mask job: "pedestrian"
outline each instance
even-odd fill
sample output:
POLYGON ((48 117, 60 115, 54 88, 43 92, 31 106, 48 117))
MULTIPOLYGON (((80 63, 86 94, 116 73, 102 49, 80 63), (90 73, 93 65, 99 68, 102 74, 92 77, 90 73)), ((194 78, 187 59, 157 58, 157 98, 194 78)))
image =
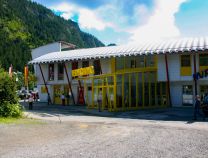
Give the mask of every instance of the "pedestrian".
POLYGON ((201 107, 200 96, 198 95, 196 95, 195 99, 194 112, 194 120, 197 120, 197 116, 203 116, 200 112, 200 105, 201 107))
POLYGON ((65 106, 65 98, 64 94, 61 95, 62 105, 65 106))
POLYGON ((203 102, 204 105, 208 105, 208 93, 206 93, 204 97, 203 102))
POLYGON ((33 108, 33 97, 34 96, 30 95, 28 100, 29 104, 29 110, 32 110, 33 108))
POLYGON ((53 104, 51 102, 51 98, 49 93, 48 96, 47 101, 48 105, 53 104))
POLYGON ((71 93, 69 90, 67 97, 67 105, 70 105, 71 93))

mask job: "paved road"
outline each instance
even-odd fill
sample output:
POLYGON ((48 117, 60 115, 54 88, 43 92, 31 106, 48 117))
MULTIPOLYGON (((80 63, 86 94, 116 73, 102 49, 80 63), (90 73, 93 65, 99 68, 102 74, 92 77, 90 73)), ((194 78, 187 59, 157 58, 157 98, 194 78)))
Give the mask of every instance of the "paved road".
MULTIPOLYGON (((86 115, 80 112, 73 116, 73 113, 67 114, 63 112, 59 115, 57 111, 52 110, 52 112, 39 111, 26 113, 31 117, 42 119, 43 124, 15 125, 0 125, 0 157, 5 158, 12 157, 23 157, 27 158, 34 157, 42 158, 53 157, 62 157, 66 158, 71 157, 75 158, 84 157, 90 158, 94 157, 109 158, 136 157, 134 158, 143 157, 151 158, 156 157, 172 157, 170 158, 181 157, 198 157, 207 158, 208 152, 208 122, 175 121, 169 121, 161 119, 148 119, 150 113, 148 113, 147 119, 135 119, 123 117, 110 116, 106 117, 102 117, 86 115)), ((153 116, 156 118, 161 118, 160 114, 153 112, 153 116)))

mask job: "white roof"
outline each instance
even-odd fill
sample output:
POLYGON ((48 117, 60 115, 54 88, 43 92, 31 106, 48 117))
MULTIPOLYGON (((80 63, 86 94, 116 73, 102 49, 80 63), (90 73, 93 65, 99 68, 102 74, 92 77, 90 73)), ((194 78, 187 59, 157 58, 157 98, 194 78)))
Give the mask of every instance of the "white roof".
POLYGON ((55 52, 49 53, 34 59, 33 60, 28 63, 30 64, 37 64, 42 63, 57 62, 61 62, 75 60, 82 60, 100 58, 105 58, 121 56, 141 55, 158 54, 171 53, 184 52, 199 51, 208 50, 208 37, 201 37, 199 38, 191 38, 175 39, 167 40, 160 42, 152 42, 134 45, 111 46, 107 47, 88 48, 86 49, 78 49, 66 51, 55 52))

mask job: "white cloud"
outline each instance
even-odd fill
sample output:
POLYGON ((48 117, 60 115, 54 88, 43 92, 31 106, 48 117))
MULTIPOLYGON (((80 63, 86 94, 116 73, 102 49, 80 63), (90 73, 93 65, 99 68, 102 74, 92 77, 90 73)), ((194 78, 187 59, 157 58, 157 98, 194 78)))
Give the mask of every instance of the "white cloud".
POLYGON ((54 6, 52 6, 49 8, 56 11, 60 11, 64 13, 60 15, 62 16, 62 17, 68 20, 68 19, 72 18, 77 9, 77 7, 75 5, 66 3, 61 3, 61 4, 54 6))
POLYGON ((94 28, 95 29, 100 31, 105 29, 108 25, 108 24, 103 21, 98 17, 97 17, 95 13, 97 12, 94 12, 88 9, 80 9, 79 12, 79 23, 81 28, 90 29, 94 28))
POLYGON ((187 0, 156 0, 155 3, 155 8, 153 13, 154 14, 150 16, 146 23, 131 30, 130 29, 130 33, 133 35, 130 37, 130 41, 134 43, 140 42, 153 40, 154 41, 159 40, 165 38, 173 37, 177 37, 180 36, 180 32, 175 23, 175 18, 174 16, 179 10, 180 5, 186 1, 187 0))
MULTIPOLYGON (((55 6, 49 7, 54 10, 64 12, 61 16, 67 19, 71 19, 76 13, 78 16, 78 21, 80 28, 85 30, 95 29, 104 33, 106 28, 112 28, 116 32, 121 34, 117 41, 119 45, 129 41, 128 43, 136 43, 140 42, 153 40, 153 41, 171 37, 176 37, 180 36, 180 31, 177 27, 175 23, 175 14, 179 11, 180 5, 189 0, 154 0, 154 5, 150 7, 144 4, 140 3, 135 4, 131 6, 133 12, 130 14, 126 13, 123 6, 127 4, 122 1, 113 0, 109 3, 101 6, 95 9, 90 9, 79 6, 73 3, 65 2, 66 3, 61 3, 55 6), (130 38, 122 39, 122 33, 129 34, 130 38)), ((106 36, 106 34, 102 36, 106 36)))
POLYGON ((95 29, 100 31, 105 29, 106 27, 110 26, 110 24, 106 22, 105 22, 100 18, 96 15, 98 15, 96 10, 91 10, 84 8, 78 6, 73 4, 67 3, 60 3, 62 4, 58 4, 60 5, 49 7, 53 10, 63 12, 61 15, 63 18, 67 19, 67 20, 72 18, 75 13, 77 13, 79 15, 78 18, 78 23, 79 23, 81 28, 84 29, 95 29))

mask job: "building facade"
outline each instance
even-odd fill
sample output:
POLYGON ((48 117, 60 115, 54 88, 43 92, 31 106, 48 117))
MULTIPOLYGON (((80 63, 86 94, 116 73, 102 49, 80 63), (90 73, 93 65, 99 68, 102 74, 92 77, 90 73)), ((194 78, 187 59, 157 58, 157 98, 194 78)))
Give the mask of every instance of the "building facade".
POLYGON ((101 98, 101 107, 103 110, 116 111, 135 110, 145 108, 151 108, 171 106, 182 106, 193 105, 194 96, 196 93, 202 96, 208 92, 208 42, 207 38, 195 38, 191 39, 182 39, 146 44, 140 44, 132 46, 117 46, 96 48, 68 50, 62 51, 62 49, 51 51, 48 45, 36 49, 36 53, 44 54, 34 57, 30 64, 34 64, 36 75, 38 79, 38 87, 41 101, 47 101, 49 94, 54 104, 61 104, 61 94, 66 95, 67 104, 82 104, 92 108, 98 108, 98 99, 101 98), (47 49, 52 52, 43 53, 47 49), (88 70, 93 69, 91 73, 88 70))

